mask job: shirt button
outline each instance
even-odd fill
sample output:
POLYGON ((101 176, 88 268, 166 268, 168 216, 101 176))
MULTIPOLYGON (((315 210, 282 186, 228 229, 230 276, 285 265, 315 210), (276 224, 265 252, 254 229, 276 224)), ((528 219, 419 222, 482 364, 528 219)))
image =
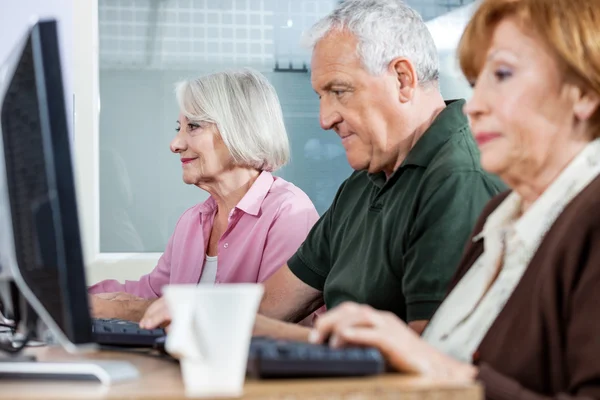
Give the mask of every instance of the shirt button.
POLYGON ((227 247, 228 249, 228 243, 225 243, 223 247, 226 249, 227 247))

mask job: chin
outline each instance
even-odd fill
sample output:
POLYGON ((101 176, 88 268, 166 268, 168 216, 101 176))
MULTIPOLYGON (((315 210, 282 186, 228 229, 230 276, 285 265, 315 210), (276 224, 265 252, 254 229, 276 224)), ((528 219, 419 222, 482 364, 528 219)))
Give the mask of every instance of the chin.
POLYGON ((353 170, 358 171, 364 170, 368 170, 370 165, 369 160, 363 159, 365 158, 354 157, 351 155, 346 154, 348 163, 353 170))
POLYGON ((185 184, 192 185, 196 184, 197 179, 193 178, 195 177, 187 176, 184 173, 183 178, 183 180, 185 184))
POLYGON ((481 153, 480 163, 482 167, 486 172, 497 175, 506 169, 506 160, 497 153, 495 154, 489 154, 481 153))

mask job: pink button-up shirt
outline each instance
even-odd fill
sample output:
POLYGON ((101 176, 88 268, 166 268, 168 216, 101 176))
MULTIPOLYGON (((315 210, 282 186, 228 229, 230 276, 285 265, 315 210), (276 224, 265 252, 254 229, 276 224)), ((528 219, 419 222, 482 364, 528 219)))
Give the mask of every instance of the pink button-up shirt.
MULTIPOLYGON (((218 263, 215 283, 250 283, 263 282, 279 268, 284 265, 302 243, 319 216, 312 202, 302 190, 281 178, 275 177, 270 172, 262 172, 249 190, 230 214, 228 226, 218 243, 218 263)), ((126 292, 144 298, 154 298, 162 296, 162 287, 168 284, 198 283, 202 273, 209 239, 217 207, 213 198, 209 197, 206 201, 187 210, 180 218, 164 252, 153 271, 136 281, 128 281, 121 283, 115 280, 106 280, 89 287, 89 293, 126 292)))

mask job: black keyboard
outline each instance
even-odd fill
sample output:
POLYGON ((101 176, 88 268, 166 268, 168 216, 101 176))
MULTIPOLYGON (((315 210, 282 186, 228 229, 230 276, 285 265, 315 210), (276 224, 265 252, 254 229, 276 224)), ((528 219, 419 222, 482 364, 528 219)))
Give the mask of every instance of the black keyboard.
POLYGON ((291 378, 362 376, 381 374, 385 371, 385 361, 378 349, 361 347, 349 347, 337 349, 331 348, 327 345, 317 345, 293 341, 285 341, 260 337, 254 337, 251 343, 248 360, 247 374, 255 378, 291 378))
POLYGON ((151 330, 141 329, 138 324, 134 322, 116 319, 92 319, 92 330, 96 343, 103 345, 113 346, 134 347, 153 347, 157 338, 164 336, 166 332, 162 329, 155 329, 151 330))

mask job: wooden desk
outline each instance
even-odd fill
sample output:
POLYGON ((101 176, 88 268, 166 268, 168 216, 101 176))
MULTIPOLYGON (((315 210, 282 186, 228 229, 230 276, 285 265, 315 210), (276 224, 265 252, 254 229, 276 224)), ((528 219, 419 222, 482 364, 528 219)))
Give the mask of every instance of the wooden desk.
MULTIPOLYGON (((306 399, 350 399, 354 400, 391 398, 402 400, 434 399, 455 400, 483 400, 483 390, 478 384, 459 384, 402 375, 389 374, 380 377, 312 380, 267 381, 246 380, 244 399, 283 399, 287 400, 306 399)), ((178 363, 150 356, 116 352, 101 352, 85 356, 90 359, 115 359, 131 361, 138 369, 143 377, 139 380, 105 387, 97 383, 89 382, 17 381, 0 381, 0 398, 21 399, 96 399, 100 398, 113 399, 181 399, 185 397, 178 363)), ((38 356, 38 360, 63 360, 83 357, 70 355, 57 348, 41 348, 29 351, 38 356)))

